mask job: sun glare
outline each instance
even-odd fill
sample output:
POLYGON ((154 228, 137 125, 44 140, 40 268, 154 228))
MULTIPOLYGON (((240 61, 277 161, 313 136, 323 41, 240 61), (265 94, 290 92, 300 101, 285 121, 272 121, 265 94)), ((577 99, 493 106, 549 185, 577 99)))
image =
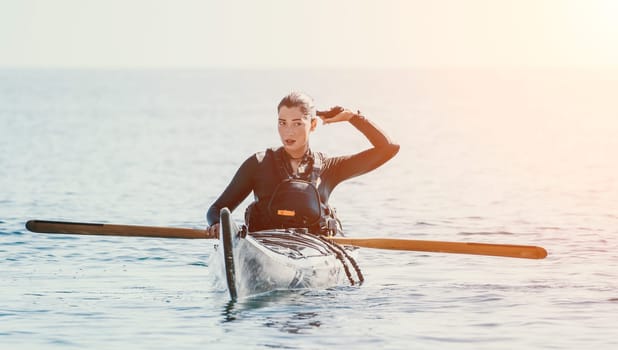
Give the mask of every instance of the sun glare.
POLYGON ((577 44, 579 50, 578 55, 584 57, 591 55, 587 61, 603 64, 618 65, 618 1, 608 0, 597 0, 595 1, 572 1, 568 2, 566 7, 568 11, 567 15, 569 23, 570 36, 570 41, 577 44))

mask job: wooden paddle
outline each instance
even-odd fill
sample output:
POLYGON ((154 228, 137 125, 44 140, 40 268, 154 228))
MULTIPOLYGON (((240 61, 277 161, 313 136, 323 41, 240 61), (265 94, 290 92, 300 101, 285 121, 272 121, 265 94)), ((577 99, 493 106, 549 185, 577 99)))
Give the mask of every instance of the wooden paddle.
POLYGON ((162 227, 129 225, 122 225, 95 223, 67 222, 55 221, 31 220, 26 223, 26 228, 31 231, 41 233, 64 234, 97 235, 122 236, 150 237, 169 238, 197 239, 216 238, 208 236, 205 230, 185 228, 162 227))
MULTIPOLYGON (((497 256, 518 258, 541 259, 546 257, 547 253, 544 248, 536 246, 457 242, 433 241, 390 238, 364 238, 328 237, 328 239, 339 244, 370 248, 399 250, 467 254, 497 256)), ((185 228, 162 227, 92 223, 67 222, 36 220, 31 220, 26 223, 26 228, 32 232, 60 234, 104 235, 117 236, 154 237, 167 238, 202 239, 215 239, 216 237, 208 236, 205 230, 185 228)))
POLYGON ((329 237, 330 240, 339 244, 381 249, 417 251, 449 253, 483 255, 535 259, 542 259, 547 256, 547 252, 544 248, 536 246, 520 245, 495 244, 481 243, 457 242, 419 240, 388 238, 359 238, 337 237, 329 237))

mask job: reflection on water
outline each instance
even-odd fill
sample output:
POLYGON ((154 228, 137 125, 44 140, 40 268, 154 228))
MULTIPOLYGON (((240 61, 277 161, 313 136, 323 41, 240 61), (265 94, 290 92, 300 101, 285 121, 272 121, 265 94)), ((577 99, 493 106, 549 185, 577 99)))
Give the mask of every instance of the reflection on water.
POLYGON ((264 325, 267 327, 274 328, 287 333, 294 334, 302 333, 304 330, 308 330, 314 328, 318 328, 321 326, 321 322, 318 318, 318 314, 314 312, 296 312, 287 318, 282 320, 274 317, 267 317, 264 325))
POLYGON ((272 328, 285 333, 296 334, 319 327, 324 323, 318 309, 312 304, 319 303, 324 298, 331 298, 334 292, 348 288, 343 287, 330 289, 326 291, 304 289, 292 290, 278 290, 260 294, 234 301, 230 301, 224 305, 222 313, 222 323, 239 322, 255 322, 259 320, 259 323, 268 328, 272 328))
POLYGON ((226 323, 227 322, 231 322, 236 320, 237 318, 235 314, 237 311, 235 310, 236 302, 235 300, 229 300, 225 305, 221 314, 223 318, 222 322, 226 323))
POLYGON ((258 294, 249 297, 241 298, 235 301, 230 301, 226 303, 223 309, 222 316, 224 317, 223 322, 227 322, 234 321, 238 319, 242 319, 242 315, 255 310, 268 307, 279 302, 284 302, 293 301, 295 296, 302 292, 299 290, 277 290, 269 292, 258 294))

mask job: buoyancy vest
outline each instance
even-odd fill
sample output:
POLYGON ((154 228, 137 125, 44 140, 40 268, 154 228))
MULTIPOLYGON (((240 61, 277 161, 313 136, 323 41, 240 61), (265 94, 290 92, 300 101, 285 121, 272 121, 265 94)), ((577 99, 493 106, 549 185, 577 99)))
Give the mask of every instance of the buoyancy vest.
POLYGON ((268 214, 271 222, 275 224, 277 228, 291 228, 312 227, 319 223, 322 215, 322 207, 318 191, 313 183, 304 180, 296 179, 286 179, 277 186, 268 204, 268 214))
POLYGON ((281 181, 276 187, 268 202, 266 212, 259 217, 256 216, 257 201, 251 204, 247 209, 245 218, 250 231, 255 231, 255 228, 266 229, 305 228, 311 233, 333 235, 342 232, 340 221, 336 217, 336 211, 321 199, 318 189, 324 154, 316 152, 308 162, 303 162, 302 166, 307 166, 311 167, 309 175, 304 171, 299 171, 305 176, 292 176, 286 169, 286 162, 281 152, 273 151, 275 165, 278 169, 281 181))

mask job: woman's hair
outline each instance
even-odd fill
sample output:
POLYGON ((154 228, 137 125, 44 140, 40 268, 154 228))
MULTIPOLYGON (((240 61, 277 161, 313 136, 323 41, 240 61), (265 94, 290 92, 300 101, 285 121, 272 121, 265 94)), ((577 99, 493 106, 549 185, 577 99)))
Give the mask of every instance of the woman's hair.
POLYGON ((288 108, 300 107, 302 113, 312 119, 316 118, 316 110, 314 102, 312 98, 308 95, 304 93, 298 92, 292 92, 285 96, 280 102, 277 108, 277 112, 284 106, 288 108))

